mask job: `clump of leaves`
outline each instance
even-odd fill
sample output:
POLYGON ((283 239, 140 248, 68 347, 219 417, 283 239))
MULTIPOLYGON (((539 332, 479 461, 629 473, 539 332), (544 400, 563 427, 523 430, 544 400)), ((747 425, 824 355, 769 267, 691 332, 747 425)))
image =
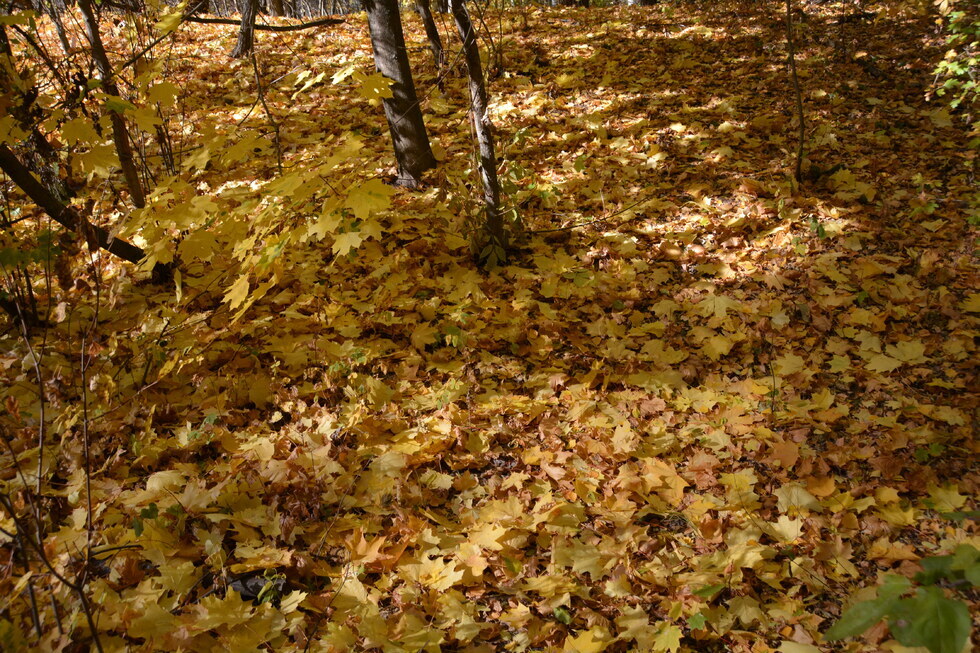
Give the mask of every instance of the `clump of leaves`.
POLYGON ((980 95, 977 76, 978 53, 980 53, 980 13, 973 3, 961 3, 954 0, 939 0, 938 5, 940 12, 947 20, 947 43, 950 47, 944 59, 936 68, 937 81, 942 79, 942 83, 936 90, 937 96, 951 95, 950 106, 955 109, 961 106, 968 109, 980 95))
POLYGON ((945 590, 963 591, 980 586, 980 552, 973 546, 963 544, 949 555, 926 558, 922 562, 923 570, 911 580, 903 576, 892 574, 886 576, 874 599, 859 602, 850 607, 825 635, 830 642, 859 635, 883 619, 887 619, 890 631, 900 644, 910 647, 923 646, 933 653, 958 653, 963 650, 970 635, 972 623, 968 607, 964 601, 948 598, 945 590), (914 594, 905 596, 913 590, 914 594))

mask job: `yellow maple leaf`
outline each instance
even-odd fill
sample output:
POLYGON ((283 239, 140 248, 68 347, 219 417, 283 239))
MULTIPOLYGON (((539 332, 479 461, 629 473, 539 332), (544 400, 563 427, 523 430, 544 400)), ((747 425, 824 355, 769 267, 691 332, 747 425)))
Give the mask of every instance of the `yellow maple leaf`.
POLYGON ((585 631, 574 637, 570 637, 566 638, 563 650, 564 653, 599 653, 606 648, 610 640, 608 634, 596 626, 595 628, 585 631))
POLYGON ((914 525, 917 523, 916 512, 914 508, 910 506, 906 508, 902 508, 901 504, 896 503, 891 505, 877 507, 877 511, 881 518, 892 526, 901 527, 914 525))
POLYGON ((801 536, 803 529, 803 519, 793 519, 786 515, 781 515, 775 523, 769 523, 765 525, 765 530, 780 541, 785 543, 792 542, 801 536))
POLYGON ((230 308, 233 310, 243 303, 248 296, 249 286, 249 274, 247 273, 240 276, 230 288, 224 297, 224 301, 228 303, 230 308))
POLYGON ((627 454, 635 450, 639 438, 628 422, 621 422, 615 429, 611 441, 613 451, 618 454, 627 454))
POLYGON ((449 589, 463 578, 465 571, 456 569, 456 558, 452 558, 447 561, 438 556, 433 558, 426 558, 420 562, 418 581, 425 586, 441 592, 449 589))
POLYGON ((830 373, 837 373, 846 370, 851 366, 851 362, 849 358, 845 356, 836 355, 831 358, 828 366, 830 373))
POLYGON ((386 210, 391 204, 391 197, 395 192, 393 188, 387 185, 381 179, 373 178, 359 184, 348 192, 345 207, 349 208, 359 220, 366 220, 372 211, 386 210))
POLYGON ((280 610, 282 614, 287 615, 297 610, 308 595, 308 592, 296 591, 292 591, 281 599, 280 610))
POLYGON ((818 512, 822 511, 822 507, 817 499, 801 485, 797 483, 788 483, 773 492, 777 497, 777 506, 780 512, 787 514, 794 512, 798 512, 804 509, 818 512))
POLYGON ((683 478, 678 475, 674 467, 669 464, 658 459, 646 459, 644 463, 644 470, 641 478, 647 491, 654 492, 671 506, 676 507, 683 501, 684 489, 688 484, 683 478))
POLYGON ((730 310, 738 310, 741 305, 738 301, 730 298, 724 295, 718 295, 711 293, 698 303, 697 310, 702 316, 707 317, 713 316, 720 319, 725 318, 730 310))
POLYGON ((354 73, 354 79, 360 83, 358 93, 363 97, 369 100, 372 105, 377 106, 384 99, 393 97, 393 92, 390 87, 394 84, 394 80, 387 78, 379 72, 372 75, 365 75, 358 73, 354 73))
POLYGON ((778 649, 779 653, 821 653, 821 649, 814 645, 810 644, 793 642, 794 641, 783 641, 778 649))
POLYGON ((157 638, 174 631, 176 617, 166 609, 154 602, 141 606, 139 616, 127 625, 127 629, 132 636, 144 638, 157 638))
POLYGON ((61 127, 61 136, 67 144, 74 146, 80 144, 93 144, 99 142, 100 139, 90 120, 79 118, 75 118, 64 123, 61 127))
POLYGON ((966 496, 960 494, 956 485, 944 487, 932 486, 928 490, 934 509, 940 512, 953 512, 958 510, 963 507, 967 499, 966 496))
POLYGON ((774 366, 776 374, 780 376, 788 376, 803 370, 806 365, 805 360, 801 357, 795 354, 786 354, 774 360, 774 366))
POLYGON ((925 363, 928 359, 924 356, 925 346, 921 341, 905 341, 892 345, 886 346, 886 353, 900 361, 911 364, 925 363))
POLYGON ((185 158, 182 165, 183 169, 188 170, 194 169, 203 170, 207 167, 211 159, 211 153, 209 147, 205 146, 199 149, 185 158))
POLYGON ((962 302, 958 305, 965 311, 975 313, 980 313, 980 293, 972 293, 962 302))
POLYGON ((654 641, 654 652, 668 651, 670 653, 674 653, 680 648, 681 640, 683 633, 679 627, 671 623, 664 623, 659 629, 654 641))
POLYGON ((177 5, 172 13, 167 13, 156 23, 155 28, 162 35, 168 34, 176 29, 184 21, 184 13, 189 0, 184 0, 177 5))
POLYGON ((118 167, 119 161, 115 149, 112 145, 104 144, 93 146, 89 151, 77 157, 77 160, 82 170, 87 173, 106 177, 110 176, 113 170, 118 167))
POLYGON ((706 340, 702 347, 702 351, 712 360, 716 361, 730 352, 734 344, 732 340, 722 335, 715 335, 706 340))
POLYGON ((332 250, 335 255, 344 256, 348 254, 352 249, 356 249, 364 240, 364 236, 358 231, 348 231, 337 235, 332 246, 332 250))
POLYGON ((161 81, 154 84, 148 89, 147 96, 147 101, 152 104, 160 104, 166 107, 172 106, 175 102, 177 98, 181 96, 181 91, 177 86, 168 81, 161 81))
POLYGON ((503 549, 503 545, 499 542, 510 530, 506 527, 489 523, 481 523, 475 530, 470 533, 469 540, 472 543, 490 551, 499 551, 503 549))
POLYGON ((902 366, 902 362, 883 354, 877 354, 869 358, 866 367, 868 370, 876 372, 885 373, 892 371, 902 366))
POLYGON ((411 335, 411 343, 417 350, 422 351, 425 347, 438 341, 439 329, 431 324, 425 323, 416 326, 411 335))

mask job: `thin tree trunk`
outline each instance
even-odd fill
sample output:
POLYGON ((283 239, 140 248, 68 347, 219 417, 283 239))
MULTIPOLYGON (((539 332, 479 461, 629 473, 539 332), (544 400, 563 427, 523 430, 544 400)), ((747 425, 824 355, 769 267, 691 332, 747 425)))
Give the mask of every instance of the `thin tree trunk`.
POLYGON ((470 88, 472 119, 479 150, 479 171, 483 186, 483 196, 485 207, 485 218, 482 237, 475 240, 477 255, 482 263, 491 266, 506 262, 508 246, 508 240, 499 205, 500 185, 497 177, 495 153, 491 122, 488 113, 488 101, 476 35, 463 0, 450 0, 450 7, 462 41, 470 88))
POLYGON ((112 238, 105 229, 91 224, 73 208, 60 200, 33 177, 30 171, 6 145, 0 144, 0 167, 19 188, 54 220, 68 229, 74 231, 82 231, 90 242, 90 248, 94 244, 129 262, 138 263, 146 256, 143 250, 121 239, 112 238))
POLYGON ((15 86, 10 78, 9 73, 16 71, 15 61, 4 26, 0 24, 0 56, 6 59, 6 65, 0 65, 0 93, 8 94, 8 97, 15 97, 19 100, 7 109, 27 134, 25 150, 28 158, 28 167, 39 176, 50 192, 67 204, 73 195, 65 182, 55 173, 55 167, 58 163, 57 153, 36 125, 40 120, 36 105, 31 98, 36 98, 38 93, 36 87, 18 91, 13 90, 15 86))
POLYGON ((62 18, 62 14, 65 8, 63 2, 59 2, 55 0, 48 0, 48 5, 47 9, 54 25, 56 33, 67 58, 71 52, 71 46, 67 36, 62 18))
POLYGON ((230 56, 234 58, 244 58, 250 56, 254 49, 254 34, 256 18, 258 11, 258 0, 240 0, 241 21, 237 43, 230 56))
MULTIPOLYGON (((145 207, 145 196, 135 163, 132 148, 124 119, 117 111, 109 110, 108 114, 112 128, 114 142, 122 171, 127 183, 133 203, 139 208, 145 207)), ((120 97, 119 90, 115 82, 115 74, 103 45, 97 20, 90 0, 78 0, 78 4, 92 50, 93 59, 100 73, 103 90, 109 95, 120 97)))
POLYGON ((393 81, 391 88, 394 97, 384 99, 383 104, 391 135, 398 168, 397 184, 412 188, 418 187, 421 173, 436 166, 417 97, 407 54, 397 0, 362 0, 366 10, 377 71, 393 81))
POLYGON ((424 26, 434 58, 436 68, 441 69, 445 62, 442 41, 432 14, 429 0, 416 0, 416 5, 424 26))

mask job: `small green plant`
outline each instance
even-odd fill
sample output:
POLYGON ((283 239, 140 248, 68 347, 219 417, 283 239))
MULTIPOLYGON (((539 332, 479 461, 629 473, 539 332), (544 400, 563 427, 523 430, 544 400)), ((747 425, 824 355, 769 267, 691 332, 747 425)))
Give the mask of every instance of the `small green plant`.
POLYGON ((947 44, 949 48, 943 61, 939 63, 935 71, 937 82, 936 95, 948 97, 950 105, 953 109, 963 107, 968 109, 980 96, 980 80, 978 80, 978 57, 980 57, 980 15, 977 11, 975 3, 958 0, 937 0, 939 11, 947 20, 946 29, 948 33, 947 44))
POLYGON ((924 558, 921 563, 924 570, 911 579, 894 574, 887 574, 874 599, 859 602, 848 608, 826 634, 827 641, 835 641, 859 635, 883 619, 887 619, 890 632, 901 645, 909 647, 919 646, 927 648, 931 653, 961 653, 971 633, 972 621, 967 604, 962 600, 947 597, 947 591, 959 595, 980 586, 980 552, 973 545, 959 545, 951 555, 924 558))

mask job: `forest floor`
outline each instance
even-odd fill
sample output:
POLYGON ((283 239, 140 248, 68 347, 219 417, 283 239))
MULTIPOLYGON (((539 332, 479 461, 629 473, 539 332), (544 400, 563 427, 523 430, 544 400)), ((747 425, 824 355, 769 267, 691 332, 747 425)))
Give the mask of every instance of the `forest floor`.
MULTIPOLYGON (((385 186, 393 165, 363 16, 313 32, 257 35, 258 88, 252 62, 228 60, 235 28, 185 24, 158 52, 156 89, 178 157, 175 174, 160 173, 147 210, 133 211, 106 189, 97 146, 79 152, 76 165, 91 176, 92 215, 152 252, 142 271, 104 255, 67 254, 71 283, 38 289, 53 325, 32 339, 34 357, 12 327, 0 333, 0 378, 5 390, 3 480, 18 510, 40 486, 46 552, 56 569, 75 578, 89 542, 96 553, 85 582, 104 650, 274 651, 826 651, 822 636, 858 590, 868 597, 885 572, 913 576, 921 559, 980 542, 975 521, 954 515, 976 509, 976 327, 980 316, 975 231, 967 220, 976 192, 976 135, 940 101, 925 98, 943 47, 930 19, 884 12, 850 21, 838 5, 807 5, 799 23, 798 61, 807 121, 805 180, 791 180, 796 131, 781 14, 765 3, 695 9, 685 3, 651 8, 488 12, 499 58, 487 60, 508 217, 519 215, 527 232, 510 264, 484 273, 473 264, 466 235, 479 212, 458 39, 449 39, 450 67, 439 83, 418 18, 406 16, 406 32, 424 114, 441 163, 418 192, 385 186), (152 262, 179 260, 173 283, 147 280, 152 262), (38 461, 38 372, 44 380, 44 456, 38 461), (279 174, 273 132, 283 148, 279 174)), ((27 575, 5 538, 0 645, 85 651, 91 636, 75 595, 35 562, 27 575), (28 587, 34 591, 41 636, 38 644, 28 587)), ((879 625, 847 650, 902 650, 879 625)), ((131 51, 124 25, 105 26, 113 58, 131 51)), ((6 534, 22 528, 7 515, 0 522, 6 534)))

